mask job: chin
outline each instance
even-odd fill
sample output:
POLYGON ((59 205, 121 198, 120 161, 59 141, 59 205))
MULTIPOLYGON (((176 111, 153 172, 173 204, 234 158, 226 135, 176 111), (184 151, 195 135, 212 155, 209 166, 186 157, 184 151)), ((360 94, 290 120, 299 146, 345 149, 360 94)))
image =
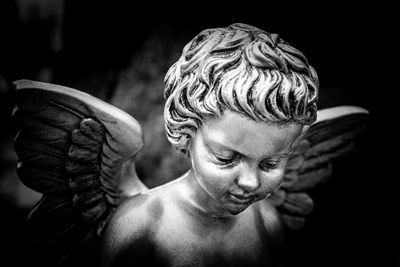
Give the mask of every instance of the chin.
POLYGON ((228 209, 230 214, 233 215, 237 215, 245 210, 249 207, 249 204, 237 205, 239 204, 233 203, 231 204, 230 205, 228 209))
POLYGON ((243 210, 241 211, 230 211, 230 214, 235 216, 241 213, 243 210))

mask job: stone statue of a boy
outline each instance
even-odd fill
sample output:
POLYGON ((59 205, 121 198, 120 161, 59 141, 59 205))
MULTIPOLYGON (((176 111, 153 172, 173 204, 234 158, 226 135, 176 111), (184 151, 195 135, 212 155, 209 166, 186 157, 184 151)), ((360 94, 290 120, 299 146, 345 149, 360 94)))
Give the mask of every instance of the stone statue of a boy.
POLYGON ((263 200, 277 190, 282 182, 288 156, 300 138, 303 126, 311 124, 316 118, 316 103, 318 91, 318 79, 315 71, 308 63, 303 54, 277 36, 245 24, 234 24, 229 27, 205 30, 186 45, 180 58, 169 70, 165 79, 165 95, 166 101, 164 114, 168 138, 176 149, 191 158, 192 168, 181 177, 169 183, 133 197, 120 206, 109 224, 105 235, 102 255, 104 266, 127 266, 141 263, 171 266, 264 266, 277 263, 274 247, 278 246, 281 225, 276 211, 272 205, 263 200))
POLYGON ((304 223, 304 217, 312 210, 313 202, 307 191, 331 175, 331 160, 350 150, 352 141, 365 125, 367 111, 359 107, 344 106, 325 109, 317 112, 318 84, 317 75, 302 53, 285 42, 278 36, 245 24, 234 24, 226 28, 204 30, 184 47, 181 58, 166 73, 164 94, 166 99, 164 115, 167 137, 174 147, 191 160, 191 169, 180 177, 166 184, 149 190, 139 179, 135 170, 135 156, 143 146, 143 135, 140 125, 132 116, 101 100, 77 90, 58 85, 26 80, 15 81, 17 99, 14 116, 18 130, 15 146, 19 159, 17 170, 20 179, 29 187, 44 195, 30 214, 29 221, 37 245, 52 265, 67 266, 91 266, 100 263, 105 266, 275 266, 281 263, 282 228, 299 229, 304 223))

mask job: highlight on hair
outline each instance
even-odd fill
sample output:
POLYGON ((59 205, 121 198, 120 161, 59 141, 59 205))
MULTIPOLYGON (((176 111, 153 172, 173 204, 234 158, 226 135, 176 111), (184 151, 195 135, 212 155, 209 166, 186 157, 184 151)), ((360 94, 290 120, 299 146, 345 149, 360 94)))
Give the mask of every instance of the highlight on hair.
POLYGON ((168 139, 179 152, 186 154, 189 150, 190 142, 205 119, 211 116, 219 116, 227 109, 240 113, 254 120, 280 124, 287 124, 293 122, 305 124, 312 124, 316 119, 317 109, 316 104, 318 93, 318 76, 303 54, 280 38, 277 34, 271 34, 252 26, 238 23, 225 28, 208 29, 203 31, 186 45, 179 60, 171 66, 165 77, 165 85, 164 96, 166 100, 164 114, 166 130, 168 139))

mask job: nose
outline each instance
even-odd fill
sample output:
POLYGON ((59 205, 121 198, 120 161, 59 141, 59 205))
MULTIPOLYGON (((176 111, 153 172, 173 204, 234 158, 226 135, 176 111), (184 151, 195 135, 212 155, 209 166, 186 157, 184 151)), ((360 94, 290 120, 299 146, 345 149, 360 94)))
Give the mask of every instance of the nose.
POLYGON ((260 185, 260 181, 259 172, 257 169, 250 168, 246 168, 241 171, 237 179, 237 183, 240 188, 247 190, 245 191, 251 192, 255 191, 260 185))

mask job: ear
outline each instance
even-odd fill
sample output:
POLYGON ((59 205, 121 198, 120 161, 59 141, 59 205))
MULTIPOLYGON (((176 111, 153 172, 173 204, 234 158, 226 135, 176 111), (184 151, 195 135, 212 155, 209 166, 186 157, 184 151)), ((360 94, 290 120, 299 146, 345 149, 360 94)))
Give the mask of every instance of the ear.
POLYGON ((190 144, 188 148, 183 154, 184 156, 190 159, 191 157, 191 147, 190 144))
POLYGON ((194 143, 196 139, 196 137, 198 133, 198 130, 197 132, 190 136, 188 141, 187 148, 184 152, 185 153, 183 153, 185 157, 191 160, 192 151, 194 146, 194 143))
POLYGON ((293 148, 297 147, 300 142, 304 137, 308 131, 310 127, 310 125, 308 125, 302 124, 302 128, 300 134, 296 138, 292 145, 292 149, 293 148))
POLYGON ((313 124, 309 125, 304 125, 302 131, 301 136, 304 136, 311 126, 313 124))

